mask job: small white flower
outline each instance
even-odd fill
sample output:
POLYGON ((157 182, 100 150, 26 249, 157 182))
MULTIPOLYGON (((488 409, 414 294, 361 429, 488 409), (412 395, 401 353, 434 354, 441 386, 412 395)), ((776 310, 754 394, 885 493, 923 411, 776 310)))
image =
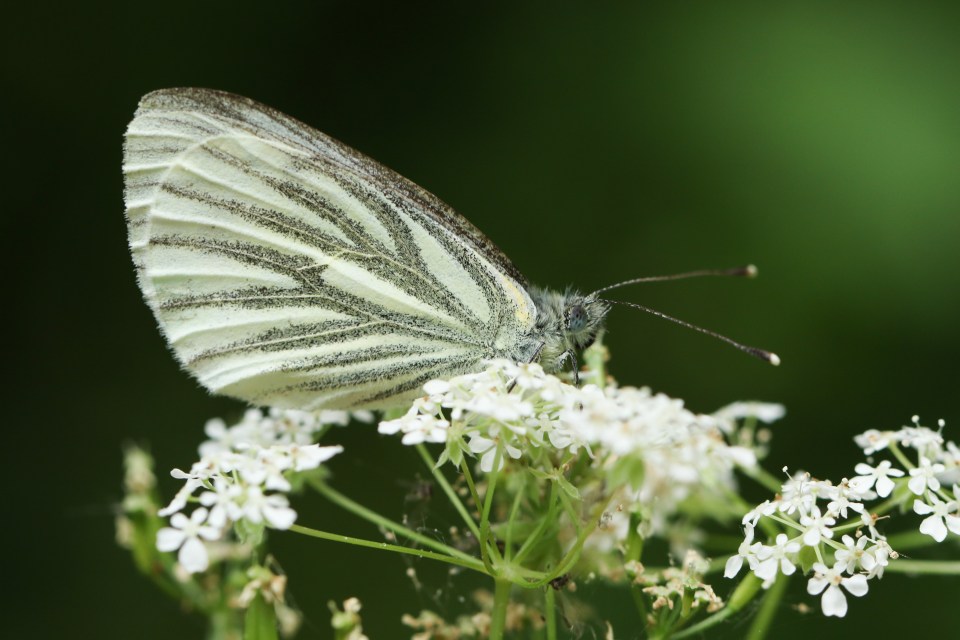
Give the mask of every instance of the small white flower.
POLYGON ((919 425, 919 416, 913 416, 914 427, 903 427, 898 434, 899 439, 902 446, 912 448, 924 455, 931 457, 937 457, 942 448, 944 442, 941 433, 919 425))
POLYGON ((869 591, 866 577, 860 574, 848 577, 843 577, 843 566, 837 564, 832 568, 828 568, 823 564, 818 562, 813 565, 815 573, 808 583, 807 590, 810 595, 817 595, 823 592, 821 603, 823 613, 827 616, 844 617, 847 611, 847 604, 846 597, 840 587, 842 587, 853 596, 861 597, 869 591))
POLYGON ((290 460, 292 469, 299 472, 314 469, 320 466, 320 465, 343 451, 343 447, 338 445, 334 446, 324 446, 322 447, 318 444, 310 445, 290 445, 286 450, 290 460))
POLYGON ((256 449, 251 452, 253 457, 244 457, 236 468, 242 480, 249 485, 263 485, 266 489, 286 492, 291 490, 291 486, 284 474, 290 469, 290 459, 279 451, 272 449, 256 449))
POLYGON ((236 520, 240 515, 239 507, 235 501, 240 494, 240 488, 225 478, 217 478, 214 482, 214 490, 201 493, 199 500, 201 504, 210 509, 208 523, 213 526, 222 527, 232 521, 236 520))
POLYGON ((189 518, 181 513, 175 513, 170 520, 171 527, 161 528, 157 533, 157 547, 159 551, 170 552, 179 549, 178 562, 189 573, 196 573, 204 571, 209 566, 209 560, 206 548, 201 539, 212 541, 219 539, 221 535, 220 529, 204 524, 207 519, 208 513, 205 508, 200 507, 193 511, 189 518))
POLYGON ((516 365, 515 371, 511 372, 513 381, 520 389, 541 389, 545 384, 545 373, 540 364, 536 363, 522 363, 516 365))
MULTIPOLYGON (((866 577, 869 579, 882 578, 885 567, 888 566, 891 557, 895 557, 895 553, 885 539, 881 538, 876 540, 876 544, 866 549, 864 557, 868 555, 872 557, 874 563, 872 567, 868 572, 866 577)), ((861 562, 861 566, 865 566, 865 562, 861 562)))
POLYGON ((800 518, 800 524, 804 527, 803 538, 803 543, 807 546, 814 547, 818 545, 822 538, 833 538, 833 532, 830 526, 836 523, 836 519, 827 514, 822 515, 818 507, 813 506, 808 515, 802 515, 800 518))
POLYGON ((162 517, 166 517, 182 510, 187 504, 188 500, 197 489, 210 482, 220 471, 217 456, 212 456, 194 463, 189 473, 176 468, 170 472, 171 477, 180 480, 186 480, 185 484, 177 493, 169 505, 157 512, 162 517))
POLYGON ((796 541, 791 541, 786 534, 781 533, 777 535, 774 547, 764 547, 768 550, 766 558, 761 561, 753 572, 764 581, 764 588, 769 588, 773 583, 779 571, 788 576, 793 574, 796 569, 792 559, 801 550, 801 545, 796 541))
POLYGON ((742 519, 742 524, 755 527, 761 517, 771 515, 777 511, 780 507, 780 500, 774 501, 766 500, 749 512, 744 515, 742 519))
POLYGON ((391 435, 399 432, 403 432, 402 443, 406 445, 414 445, 426 442, 442 443, 446 442, 448 430, 450 425, 447 420, 432 415, 419 413, 419 409, 416 403, 403 417, 393 420, 381 422, 377 431, 382 434, 391 435))
POLYGON ((928 488, 932 491, 938 491, 941 485, 936 475, 942 473, 945 469, 945 465, 938 463, 934 463, 929 459, 921 455, 919 465, 909 471, 911 477, 908 481, 908 487, 915 495, 922 495, 928 488))
POLYGON ((444 395, 450 391, 451 385, 449 381, 438 379, 427 382, 423 387, 423 388, 427 395, 433 397, 444 395))
POLYGON ((786 412, 783 405, 774 403, 754 402, 734 402, 716 411, 713 415, 718 418, 731 421, 746 418, 755 418, 760 421, 769 424, 779 420, 783 418, 786 412))
POLYGON ((868 430, 854 438, 856 444, 863 449, 865 454, 869 456, 878 451, 888 448, 889 444, 896 439, 897 432, 872 430, 868 430))
POLYGON ((258 524, 265 521, 271 527, 282 530, 290 528, 295 522, 297 515, 295 511, 289 507, 289 503, 285 495, 279 494, 264 495, 259 486, 247 486, 242 495, 237 501, 241 506, 242 516, 254 524, 258 524))
POLYGON ((900 477, 904 476, 904 471, 893 467, 889 460, 882 460, 875 468, 865 463, 859 463, 855 466, 855 470, 858 475, 851 479, 851 485, 859 491, 863 492, 875 487, 877 495, 883 498, 888 497, 896 486, 891 477, 900 477))
MULTIPOLYGON (((494 463, 497 458, 498 446, 498 442, 484 437, 474 433, 467 445, 468 449, 475 454, 481 456, 480 468, 486 473, 492 472, 494 463)), ((504 443, 504 450, 512 459, 519 459, 522 454, 520 449, 509 444, 504 443)), ((502 469, 505 462, 504 457, 501 453, 499 460, 498 471, 502 469)))
POLYGON ((930 536, 939 543, 946 538, 948 530, 960 535, 960 518, 957 514, 958 502, 954 501, 944 502, 938 499, 936 495, 931 493, 928 497, 932 501, 932 505, 916 499, 913 506, 915 512, 920 515, 929 515, 921 523, 919 531, 930 536))
POLYGON ((854 540, 850 535, 844 535, 841 539, 845 547, 844 549, 837 550, 834 557, 835 565, 850 574, 854 574, 860 566, 867 572, 871 572, 875 567, 877 560, 872 554, 866 551, 866 547, 870 540, 865 536, 861 536, 859 540, 854 540))
POLYGON ((859 500, 861 497, 861 493, 854 489, 845 478, 839 486, 835 487, 831 493, 830 500, 827 505, 827 511, 832 514, 839 515, 844 518, 848 517, 848 509, 859 513, 863 513, 866 507, 859 500))
POLYGON ((743 561, 746 560, 750 569, 755 570, 761 560, 766 558, 769 553, 768 548, 763 545, 759 542, 754 542, 754 526, 747 525, 745 528, 745 539, 739 546, 737 554, 729 558, 725 565, 724 577, 729 578, 735 577, 739 572, 743 565, 743 561))
POLYGON ((815 505, 816 497, 812 491, 813 482, 808 473, 798 472, 781 486, 781 498, 779 508, 782 513, 791 514, 798 510, 801 515, 806 513, 815 505))

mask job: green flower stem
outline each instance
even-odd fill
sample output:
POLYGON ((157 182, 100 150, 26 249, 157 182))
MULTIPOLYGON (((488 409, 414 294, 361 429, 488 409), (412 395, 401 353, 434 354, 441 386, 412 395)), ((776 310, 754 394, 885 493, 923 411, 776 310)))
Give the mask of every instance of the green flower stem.
MULTIPOLYGON (((732 505, 736 505, 737 509, 738 517, 751 511, 755 506, 746 502, 738 492, 725 488, 722 493, 732 505)), ((782 532, 769 518, 761 517, 758 523, 759 528, 772 540, 775 539, 776 535, 782 532)), ((776 480, 773 476, 762 470, 774 483, 776 480)), ((773 490, 778 493, 781 487, 779 484, 773 490)), ((745 468, 744 471, 750 477, 757 480, 754 476, 751 476, 745 468)), ((765 483, 758 481, 766 487, 765 483)))
POLYGON ((557 640, 557 636, 555 595, 553 587, 548 587, 545 592, 545 609, 544 614, 546 625, 546 632, 547 640, 557 640))
POLYGON ((479 495, 468 464, 465 457, 461 459, 459 467, 466 481, 475 506, 479 510, 482 503, 479 497, 479 495))
POLYGON ((493 462, 493 468, 488 479, 481 517, 479 541, 483 563, 491 575, 498 575, 490 556, 492 552, 496 552, 495 540, 491 546, 490 533, 490 522, 489 518, 496 486, 499 475, 499 467, 502 456, 502 451, 499 444, 493 462))
POLYGON ((760 608, 753 620, 746 637, 752 640, 761 640, 765 638, 778 611, 789 581, 788 577, 781 574, 763 596, 760 608))
POLYGON ((761 581, 752 573, 748 573, 731 595, 725 608, 698 623, 670 636, 671 640, 680 640, 684 638, 700 635, 706 630, 717 625, 738 612, 755 597, 761 586, 761 581))
POLYGON ((891 496, 874 508, 869 510, 871 513, 879 516, 887 513, 898 507, 903 502, 905 498, 914 495, 906 487, 904 483, 897 486, 891 496))
POLYGON ((491 615, 490 640, 503 640, 506 622, 507 609, 509 602, 510 592, 513 585, 511 581, 507 579, 497 578, 495 582, 494 603, 491 615))
POLYGON ((363 547, 395 552, 439 561, 477 571, 486 575, 487 571, 481 562, 475 558, 467 560, 425 550, 356 538, 339 534, 334 534, 298 525, 292 525, 290 531, 317 538, 350 544, 363 547))
POLYGON ((542 516, 539 521, 536 528, 531 535, 527 537, 520 549, 513 557, 514 563, 520 563, 535 546, 537 542, 539 542, 544 531, 547 527, 555 522, 556 516, 556 483, 551 482, 548 500, 548 508, 547 513, 542 516))
POLYGON ((464 522, 472 532, 475 538, 480 539, 480 534, 479 529, 476 523, 469 513, 467 509, 441 471, 436 465, 434 460, 424 445, 421 443, 415 446, 425 464, 430 470, 434 478, 440 486, 450 501, 461 516, 464 522))
POLYGON ((759 464, 753 468, 738 467, 746 476, 752 479, 775 494, 781 491, 783 482, 776 476, 759 466, 759 464))
POLYGON ((323 482, 314 482, 313 486, 326 498, 350 512, 374 524, 448 556, 457 558, 469 562, 475 562, 476 558, 470 555, 415 532, 378 514, 348 498, 323 482))
MULTIPOLYGON (((600 518, 604 510, 606 503, 601 501, 597 509, 591 516, 591 526, 582 526, 575 513, 572 516, 579 532, 575 543, 561 560, 554 571, 548 573, 545 577, 538 581, 528 582, 521 585, 526 588, 538 588, 546 585, 552 580, 569 572, 579 558, 583 545, 588 537, 596 530, 599 525, 600 518)), ((568 500, 562 490, 559 494, 561 501, 568 500)))
POLYGON ((892 562, 885 567, 885 572, 888 573, 892 572, 896 573, 932 575, 960 575, 960 561, 943 561, 898 559, 892 562))
POLYGON ((607 349, 602 344, 603 332, 601 331, 594 342, 583 354, 585 363, 588 369, 596 373, 597 386, 602 389, 606 386, 606 369, 605 364, 609 356, 607 349))
POLYGON ((891 535, 887 537, 887 542, 893 550, 900 551, 929 547, 939 544, 933 538, 926 534, 921 533, 917 530, 912 531, 907 531, 891 535))
POLYGON ((913 464, 900 449, 896 442, 891 441, 888 445, 888 449, 897 459, 905 469, 910 470, 914 469, 916 465, 913 464))
POLYGON ((504 550, 505 556, 505 560, 509 561, 512 557, 513 535, 514 527, 519 509, 523 496, 523 491, 518 491, 515 496, 508 521, 508 525, 506 528, 504 550))

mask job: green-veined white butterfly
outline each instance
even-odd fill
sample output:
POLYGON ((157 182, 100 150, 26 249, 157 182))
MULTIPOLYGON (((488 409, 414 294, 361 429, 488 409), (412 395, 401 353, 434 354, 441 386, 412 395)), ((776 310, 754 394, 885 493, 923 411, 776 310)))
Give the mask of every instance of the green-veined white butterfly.
POLYGON ((529 286, 510 260, 472 224, 425 190, 356 151, 282 113, 246 98, 207 89, 168 89, 146 94, 127 130, 124 149, 125 196, 130 245, 142 290, 177 358, 208 390, 262 405, 308 409, 388 408, 416 396, 424 382, 479 369, 485 359, 502 357, 521 362, 539 361, 549 373, 560 369, 596 338, 610 306, 595 294, 561 293, 529 286))

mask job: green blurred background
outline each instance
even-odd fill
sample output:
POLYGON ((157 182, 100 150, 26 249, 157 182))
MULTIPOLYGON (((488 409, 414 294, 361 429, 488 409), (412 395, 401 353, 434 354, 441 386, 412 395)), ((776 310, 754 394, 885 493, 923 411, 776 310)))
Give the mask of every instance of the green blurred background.
MULTIPOLYGON (((643 303, 782 355, 779 370, 754 361, 713 340, 628 309, 615 309, 608 323, 613 372, 624 384, 644 384, 684 399, 693 410, 710 411, 736 398, 783 401, 789 416, 776 427, 770 469, 787 465, 836 479, 849 474, 858 454, 850 436, 868 428, 896 428, 918 412, 928 425, 946 418, 948 438, 956 440, 960 299, 960 17, 956 4, 778 3, 774 6, 721 3, 446 3, 190 3, 172 0, 161 3, 81 3, 8 8, 2 29, 6 173, 3 215, 8 364, 11 388, 6 458, 8 578, 6 638, 201 638, 204 628, 142 579, 113 540, 113 506, 120 496, 122 444, 148 442, 162 469, 191 464, 207 417, 238 414, 239 404, 209 396, 178 370, 137 290, 126 246, 120 166, 122 133, 142 94, 165 86, 206 86, 247 95, 287 112, 374 157, 440 196, 487 233, 535 283, 591 289, 630 277, 752 262, 761 266, 757 281, 705 281, 649 285, 618 291, 618 297, 643 303)), ((395 556, 287 536, 273 538, 296 600, 308 616, 302 637, 329 638, 326 600, 360 596, 367 629, 373 640, 406 637, 398 622, 401 613, 433 605, 433 591, 415 592, 395 556)), ((957 579, 889 575, 840 622, 794 612, 796 601, 818 606, 796 581, 772 637, 908 634, 923 622, 929 634, 956 632, 957 579)), ((367 426, 334 433, 349 450, 332 464, 341 489, 397 517, 415 464, 407 451, 367 426)), ((316 500, 299 503, 303 523, 375 537, 376 533, 316 500)), ((715 636, 737 638, 746 627, 732 624, 715 636)), ((640 637, 623 627, 617 638, 640 637)))

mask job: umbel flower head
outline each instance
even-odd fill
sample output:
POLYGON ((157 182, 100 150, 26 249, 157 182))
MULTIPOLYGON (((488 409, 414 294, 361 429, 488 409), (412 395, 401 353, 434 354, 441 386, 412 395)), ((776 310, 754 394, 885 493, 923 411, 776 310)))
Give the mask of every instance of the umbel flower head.
POLYGON ((263 412, 251 408, 240 422, 228 427, 220 418, 208 421, 205 430, 210 439, 199 445, 200 459, 187 472, 175 468, 171 473, 173 477, 184 481, 184 485, 168 506, 158 512, 160 516, 169 517, 171 526, 160 529, 157 535, 157 548, 162 551, 179 551, 180 566, 189 573, 205 571, 209 564, 208 543, 221 540, 229 529, 237 523, 256 528, 288 529, 298 517, 285 494, 292 489, 290 476, 314 469, 343 450, 340 446, 321 446, 315 443, 319 433, 330 424, 346 424, 350 417, 344 412, 323 412, 317 414, 292 410, 263 412), (188 517, 183 512, 191 502, 201 504, 188 517))
POLYGON ((521 364, 495 359, 484 371, 424 385, 425 395, 415 401, 404 416, 379 423, 381 434, 402 434, 403 444, 440 443, 445 446, 439 462, 461 466, 465 456, 478 458, 481 472, 500 471, 510 459, 546 473, 582 455, 587 458, 596 478, 622 486, 621 492, 609 498, 645 510, 648 530, 661 531, 683 501, 709 502, 735 487, 733 470, 737 467, 755 468, 758 459, 751 443, 733 444, 728 439, 737 420, 752 416, 771 421, 783 415, 782 406, 759 403, 738 403, 709 416, 686 410, 683 401, 643 388, 588 384, 578 388, 544 372, 538 363, 521 364))

